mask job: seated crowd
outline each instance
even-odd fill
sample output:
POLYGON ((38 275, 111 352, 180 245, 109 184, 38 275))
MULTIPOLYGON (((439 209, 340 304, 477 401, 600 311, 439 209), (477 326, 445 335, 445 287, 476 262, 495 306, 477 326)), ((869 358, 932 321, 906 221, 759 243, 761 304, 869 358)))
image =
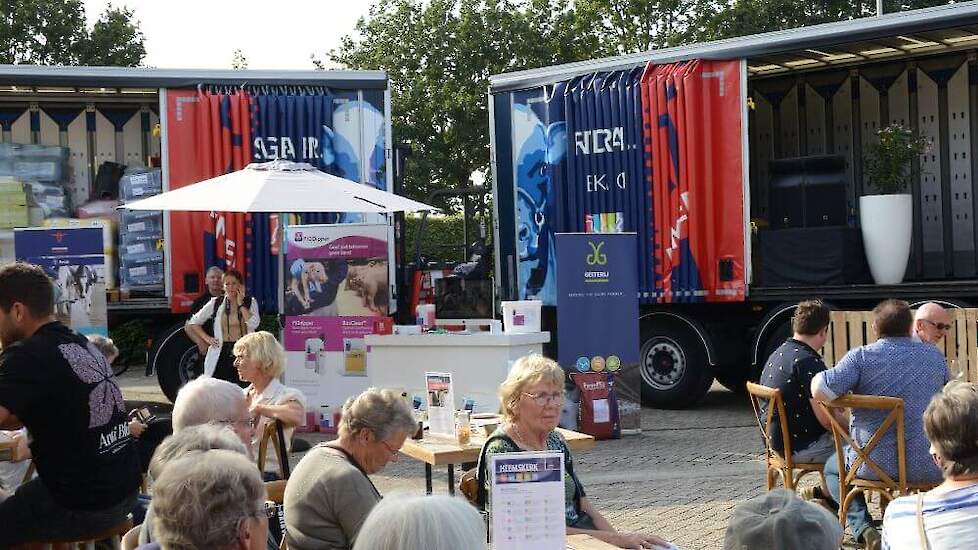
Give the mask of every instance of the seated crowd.
MULTIPOLYGON (((900 497, 886 508, 882 534, 877 528, 860 490, 850 499, 844 521, 854 539, 868 548, 924 548, 940 550, 974 547, 970 535, 978 507, 974 492, 978 474, 978 385, 952 382, 947 363, 937 346, 951 326, 951 315, 938 304, 925 303, 914 312, 905 301, 885 300, 874 308, 871 328, 878 336, 878 341, 849 350, 832 368, 827 368, 819 352, 829 338, 830 308, 814 300, 798 303, 792 319, 793 336, 770 355, 761 371, 760 384, 779 390, 784 403, 792 460, 797 463, 824 463, 824 487, 805 487, 800 495, 813 503, 796 502, 793 494, 777 496, 772 492, 744 505, 743 519, 735 512, 727 534, 728 548, 838 548, 840 543, 833 534, 825 540, 814 537, 797 545, 771 544, 769 537, 789 523, 798 531, 807 520, 800 519, 815 512, 793 513, 789 511, 815 503, 838 515, 841 498, 840 469, 832 427, 833 415, 840 446, 848 435, 859 449, 871 445, 867 460, 858 461, 857 451, 848 445, 843 446, 846 470, 858 462, 857 479, 881 480, 875 466, 892 479, 899 480, 897 429, 887 428, 877 440, 872 439, 888 414, 884 410, 821 406, 845 395, 894 397, 902 399, 906 482, 913 487, 937 487, 920 497, 900 497), (749 520, 752 509, 771 509, 766 518, 749 520)), ((784 456, 786 446, 776 425, 769 435, 772 451, 784 456)), ((767 415, 766 404, 762 404, 761 416, 767 415)))
MULTIPOLYGON (((300 460, 285 484, 281 507, 267 501, 266 486, 283 469, 272 452, 260 472, 254 456, 266 426, 280 427, 286 445, 305 414, 305 396, 278 381, 286 362, 283 347, 267 331, 244 335, 233 345, 234 365, 246 388, 206 375, 184 385, 173 404, 172 421, 149 438, 145 423, 129 419, 109 364, 117 350, 105 339, 86 340, 54 319, 52 283, 39 267, 17 263, 0 268, 0 431, 0 436, 31 444, 16 454, 32 457, 38 476, 28 480, 23 471, 0 470, 0 549, 40 539, 81 537, 123 523, 131 514, 143 520, 124 538, 124 548, 278 548, 283 537, 291 549, 448 549, 486 547, 485 521, 479 510, 493 512, 486 471, 487 457, 502 453, 550 450, 563 452, 566 533, 585 534, 620 548, 659 548, 670 544, 658 535, 617 531, 592 502, 574 469, 574 457, 557 427, 564 396, 565 373, 556 362, 534 354, 517 360, 499 389, 503 424, 486 440, 477 469, 478 489, 472 504, 461 498, 396 495, 385 499, 370 478, 398 459, 399 450, 418 425, 409 404, 396 391, 371 388, 344 402, 336 439, 316 445, 300 460), (141 471, 147 473, 153 496, 140 495, 141 471)), ((971 547, 978 517, 978 385, 950 381, 948 366, 937 345, 950 327, 950 315, 938 304, 925 304, 913 312, 906 302, 886 299, 873 310, 872 330, 879 340, 851 350, 829 369, 819 353, 829 337, 830 308, 815 300, 798 303, 792 319, 792 336, 765 361, 759 383, 780 390, 786 410, 787 442, 776 429, 769 439, 774 452, 784 454, 789 446, 795 463, 824 463, 825 489, 774 490, 737 506, 727 529, 724 548, 744 550, 778 548, 825 550, 840 547, 843 532, 837 518, 843 479, 833 426, 861 448, 869 442, 886 415, 875 409, 854 409, 844 413, 822 405, 847 394, 896 397, 903 401, 907 480, 933 489, 919 495, 897 498, 886 510, 880 533, 861 493, 850 500, 845 523, 855 540, 870 548, 946 550, 971 547)), ((896 433, 888 429, 868 456, 894 479, 899 472, 896 433)), ((864 462, 856 472, 860 478, 879 479, 878 473, 864 462)), ((846 470, 856 459, 848 445, 842 452, 846 470)))

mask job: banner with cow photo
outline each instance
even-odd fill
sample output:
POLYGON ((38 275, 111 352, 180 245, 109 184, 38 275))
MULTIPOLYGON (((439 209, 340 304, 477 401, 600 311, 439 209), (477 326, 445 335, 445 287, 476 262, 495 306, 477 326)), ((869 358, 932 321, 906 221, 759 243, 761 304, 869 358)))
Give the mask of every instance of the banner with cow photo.
POLYGON ((55 315, 58 320, 83 335, 98 334, 108 336, 105 283, 106 277, 103 238, 103 228, 35 228, 15 229, 14 234, 15 253, 17 260, 41 266, 53 280, 55 296, 55 315))

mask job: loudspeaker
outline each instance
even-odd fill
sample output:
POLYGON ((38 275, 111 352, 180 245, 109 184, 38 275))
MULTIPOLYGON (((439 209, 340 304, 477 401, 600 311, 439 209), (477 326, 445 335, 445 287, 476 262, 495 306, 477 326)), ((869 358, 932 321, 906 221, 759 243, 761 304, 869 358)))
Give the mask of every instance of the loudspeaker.
POLYGON ((774 160, 770 162, 770 197, 771 227, 777 229, 810 227, 839 226, 847 224, 846 187, 847 182, 844 157, 840 155, 824 155, 774 160))

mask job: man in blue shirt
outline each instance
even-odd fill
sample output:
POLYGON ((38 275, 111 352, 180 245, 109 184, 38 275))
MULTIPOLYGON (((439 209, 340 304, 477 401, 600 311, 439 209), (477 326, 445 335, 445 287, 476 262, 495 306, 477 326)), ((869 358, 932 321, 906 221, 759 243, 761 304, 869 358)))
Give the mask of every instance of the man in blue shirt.
MULTIPOLYGON (((930 457, 930 445, 922 427, 922 415, 931 399, 950 379, 945 359, 935 346, 911 339, 913 316, 908 303, 898 300, 885 300, 873 310, 873 326, 879 337, 878 342, 850 350, 834 367, 815 376, 812 382, 812 395, 816 400, 829 401, 847 393, 897 397, 904 400, 907 474, 911 482, 941 481, 941 472, 930 457)), ((865 543, 867 548, 879 548, 880 536, 873 526, 863 496, 859 495, 853 499, 847 515, 847 523, 854 536, 865 543)), ((855 409, 851 412, 850 433, 856 442, 864 446, 886 416, 885 412, 855 409)), ((894 478, 897 474, 897 445, 894 429, 889 429, 870 455, 871 459, 894 478)), ((837 459, 834 455, 827 460, 825 468, 826 481, 834 500, 839 501, 839 477, 837 459)), ((876 479, 875 473, 864 464, 857 473, 861 478, 876 479)), ((847 463, 853 462, 853 454, 850 449, 847 453, 847 463)))

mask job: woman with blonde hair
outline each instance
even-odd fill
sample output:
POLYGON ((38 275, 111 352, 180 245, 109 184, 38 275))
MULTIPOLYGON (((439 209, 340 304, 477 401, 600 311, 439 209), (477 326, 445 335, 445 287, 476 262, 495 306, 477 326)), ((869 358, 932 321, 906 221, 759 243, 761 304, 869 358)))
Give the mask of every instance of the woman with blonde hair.
POLYGON ((284 501, 288 545, 291 550, 321 549, 332 550, 350 550, 371 510, 382 497, 368 476, 379 472, 390 462, 397 460, 397 453, 407 437, 417 427, 412 410, 397 391, 369 388, 358 396, 348 399, 343 407, 338 439, 318 445, 306 454, 296 467, 286 486, 284 501))
MULTIPOLYGON (((282 423, 285 442, 288 450, 294 429, 304 422, 306 399, 301 391, 284 385, 278 379, 285 369, 285 353, 283 347, 272 334, 266 331, 260 331, 242 336, 234 345, 235 366, 240 380, 251 383, 243 390, 251 417, 257 421, 251 448, 258 449, 259 441, 267 425, 276 420, 282 423)), ((280 467, 277 453, 269 452, 264 465, 266 479, 273 478, 280 467)))
MULTIPOLYGON (((657 545, 668 546, 668 542, 654 535, 618 532, 588 500, 583 487, 575 474, 570 450, 562 435, 556 429, 563 404, 565 373, 557 363, 540 355, 523 356, 514 363, 507 378, 498 389, 504 422, 487 440, 483 448, 486 459, 479 464, 480 479, 484 480, 484 489, 488 492, 489 480, 484 471, 491 455, 503 453, 550 450, 563 452, 564 457, 565 509, 567 534, 586 534, 621 548, 652 548, 657 545)), ((486 510, 491 512, 491 502, 485 502, 486 510)))

